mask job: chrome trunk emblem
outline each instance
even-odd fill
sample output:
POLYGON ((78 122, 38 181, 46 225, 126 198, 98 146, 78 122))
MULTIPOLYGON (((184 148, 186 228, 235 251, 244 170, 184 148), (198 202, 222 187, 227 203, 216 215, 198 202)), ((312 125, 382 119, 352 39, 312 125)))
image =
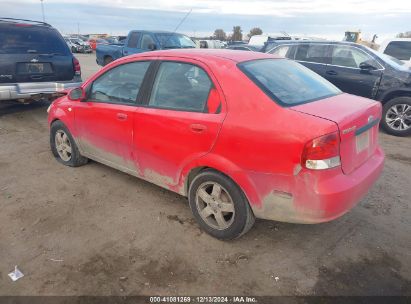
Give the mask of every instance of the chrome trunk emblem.
POLYGON ((30 61, 30 62, 35 63, 39 62, 39 60, 34 58, 31 60, 30 61))
POLYGON ((341 132, 344 134, 346 134, 355 130, 356 130, 356 126, 352 126, 352 127, 345 129, 341 132))

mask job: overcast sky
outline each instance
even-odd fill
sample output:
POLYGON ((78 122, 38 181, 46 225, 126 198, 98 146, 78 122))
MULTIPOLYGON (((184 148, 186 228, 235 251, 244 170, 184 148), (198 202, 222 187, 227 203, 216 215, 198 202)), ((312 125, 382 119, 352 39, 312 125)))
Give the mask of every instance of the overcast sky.
MULTIPOLYGON (((244 35, 253 27, 257 26, 262 28, 265 33, 271 33, 285 31, 291 34, 317 36, 334 39, 342 39, 345 29, 361 29, 366 39, 377 33, 381 39, 390 37, 400 32, 411 31, 411 0, 306 0, 259 0, 255 1, 249 0, 144 0, 44 0, 44 4, 46 21, 59 29, 63 33, 76 33, 78 24, 81 33, 96 33, 125 34, 131 29, 140 29, 173 30, 188 11, 193 10, 178 31, 192 36, 211 35, 217 27, 231 33, 233 25, 241 25, 244 35)), ((0 0, 0 15, 4 17, 12 17, 42 20, 40 0, 0 0)))

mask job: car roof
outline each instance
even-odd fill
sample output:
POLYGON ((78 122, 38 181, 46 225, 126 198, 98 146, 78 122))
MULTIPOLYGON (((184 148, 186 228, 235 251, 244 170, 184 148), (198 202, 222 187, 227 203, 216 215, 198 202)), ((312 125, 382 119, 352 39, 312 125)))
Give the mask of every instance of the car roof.
POLYGON ((264 48, 266 52, 271 50, 277 46, 288 44, 296 44, 294 45, 303 44, 320 44, 335 45, 339 45, 354 46, 358 48, 364 49, 368 49, 368 47, 357 43, 344 41, 339 41, 319 40, 275 40, 277 41, 272 41, 267 43, 264 48))
POLYGON ((408 42, 411 41, 411 38, 390 38, 392 39, 388 39, 384 40, 384 44, 386 42, 399 42, 404 41, 408 42))
POLYGON ((353 42, 344 41, 326 40, 325 40, 271 40, 273 41, 268 41, 267 44, 303 44, 307 43, 316 44, 328 44, 347 45, 354 45, 356 46, 361 45, 353 42))
POLYGON ((11 24, 20 25, 24 24, 25 25, 40 26, 49 27, 53 27, 49 24, 44 22, 34 20, 26 19, 12 18, 4 17, 0 17, 0 23, 7 24, 11 24))
POLYGON ((176 34, 183 35, 180 33, 174 32, 162 30, 131 30, 131 32, 149 33, 154 34, 176 34))
POLYGON ((269 54, 257 52, 251 52, 241 51, 229 49, 172 49, 170 50, 164 50, 149 52, 142 53, 130 56, 127 58, 153 57, 160 56, 169 57, 179 57, 183 58, 205 60, 203 61, 219 59, 229 60, 235 62, 241 62, 253 60, 264 59, 269 59, 282 58, 280 57, 269 54))
POLYGON ((235 45, 231 45, 227 46, 227 50, 228 49, 239 47, 243 47, 255 49, 258 50, 256 49, 260 49, 263 47, 260 45, 244 44, 233 44, 235 45))

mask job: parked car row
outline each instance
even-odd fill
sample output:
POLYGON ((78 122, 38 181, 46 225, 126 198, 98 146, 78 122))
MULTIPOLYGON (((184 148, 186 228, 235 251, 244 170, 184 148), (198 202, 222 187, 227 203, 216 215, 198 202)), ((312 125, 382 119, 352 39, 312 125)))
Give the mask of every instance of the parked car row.
POLYGON ((196 46, 194 42, 190 38, 185 35, 173 32, 159 31, 142 31, 132 30, 128 35, 124 42, 120 44, 98 44, 96 50, 96 61, 98 65, 104 66, 116 59, 129 55, 139 53, 156 50, 182 48, 195 48, 196 46))
POLYGON ((87 41, 83 41, 82 39, 78 38, 68 37, 64 37, 64 38, 72 53, 91 53, 92 51, 92 49, 90 45, 87 41))
MULTIPOLYGON (((269 38, 257 36, 254 40, 258 45, 243 44, 232 44, 226 48, 237 50, 243 50, 264 52, 289 58, 306 66, 335 85, 344 92, 380 101, 383 105, 383 119, 381 124, 387 133, 399 136, 411 135, 411 70, 408 65, 392 57, 374 51, 365 46, 353 43, 345 42, 314 41, 304 40, 291 40, 289 36, 269 38), (266 39, 262 49, 258 44, 261 39, 266 39)), ((96 45, 86 43, 79 37, 65 37, 67 48, 62 49, 58 49, 58 43, 51 47, 49 42, 33 41, 33 35, 20 36, 27 41, 19 41, 23 44, 38 43, 36 47, 25 49, 27 60, 31 63, 20 61, 13 63, 2 63, 9 66, 1 76, 1 83, 14 83, 21 79, 25 87, 29 83, 41 82, 44 88, 44 82, 56 80, 61 81, 76 82, 80 75, 78 60, 70 56, 71 68, 76 74, 72 75, 55 63, 60 56, 64 56, 68 49, 72 52, 91 52, 93 47, 96 47, 96 60, 98 64, 104 66, 113 61, 124 56, 155 50, 178 48, 196 48, 195 43, 187 36, 171 32, 131 31, 127 37, 120 43, 117 38, 113 38, 112 43, 99 38, 94 39, 96 45), (39 48, 43 48, 42 52, 48 54, 39 54, 39 48), (15 65, 18 69, 13 71, 15 65)), ((4 42, 3 49, 8 47, 9 41, 19 39, 18 33, 25 33, 48 30, 53 33, 57 32, 49 25, 42 23, 23 21, 31 25, 22 27, 19 20, 3 19, 2 26, 12 28, 7 34, 3 29, 4 42)), ((33 94, 29 92, 34 89, 18 90, 22 85, 8 85, 7 92, 3 84, 2 91, 3 99, 24 99, 33 95, 40 95, 51 90, 56 91, 61 89, 35 90, 33 94)), ((393 41, 384 45, 386 53, 395 50, 395 43, 399 41, 393 41)), ((15 42, 17 47, 19 43, 15 42)))

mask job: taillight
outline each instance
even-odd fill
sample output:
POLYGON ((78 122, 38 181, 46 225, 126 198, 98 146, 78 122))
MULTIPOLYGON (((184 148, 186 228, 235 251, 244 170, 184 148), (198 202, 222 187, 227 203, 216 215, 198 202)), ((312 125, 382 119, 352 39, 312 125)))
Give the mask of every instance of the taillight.
POLYGON ((79 60, 75 57, 73 57, 73 65, 75 73, 75 75, 81 75, 81 69, 79 60))
POLYGON ((302 165, 308 169, 319 170, 332 168, 341 165, 340 157, 339 153, 340 139, 337 131, 314 139, 306 143, 302 156, 302 165))

